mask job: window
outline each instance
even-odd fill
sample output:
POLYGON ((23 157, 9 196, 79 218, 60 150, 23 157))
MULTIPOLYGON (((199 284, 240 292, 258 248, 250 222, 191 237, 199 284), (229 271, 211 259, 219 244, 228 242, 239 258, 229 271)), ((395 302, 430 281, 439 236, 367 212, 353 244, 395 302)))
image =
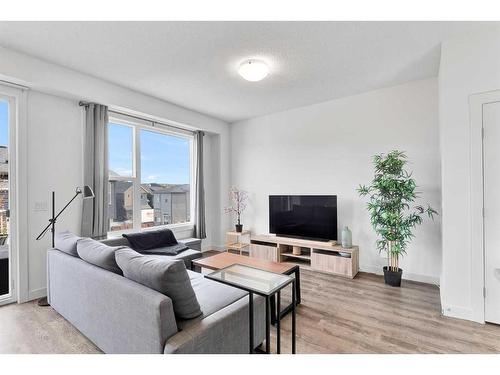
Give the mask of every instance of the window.
POLYGON ((164 225, 191 223, 191 213, 193 160, 192 156, 193 138, 191 134, 156 126, 146 121, 136 120, 121 115, 116 117, 111 117, 108 126, 109 171, 110 198, 109 211, 110 231, 139 230, 139 229, 164 225))

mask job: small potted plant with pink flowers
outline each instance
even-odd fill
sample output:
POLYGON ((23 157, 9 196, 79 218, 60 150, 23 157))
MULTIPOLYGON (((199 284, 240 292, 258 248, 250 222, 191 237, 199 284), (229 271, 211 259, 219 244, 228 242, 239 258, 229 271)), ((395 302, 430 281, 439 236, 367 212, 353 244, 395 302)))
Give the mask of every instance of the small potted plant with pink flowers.
POLYGON ((229 200, 231 203, 230 207, 225 208, 225 212, 229 214, 235 214, 237 219, 237 224, 235 224, 236 233, 237 232, 241 233, 243 229, 243 225, 241 223, 241 216, 242 212, 246 209, 246 202, 248 199, 248 193, 235 187, 232 187, 229 192, 229 200))

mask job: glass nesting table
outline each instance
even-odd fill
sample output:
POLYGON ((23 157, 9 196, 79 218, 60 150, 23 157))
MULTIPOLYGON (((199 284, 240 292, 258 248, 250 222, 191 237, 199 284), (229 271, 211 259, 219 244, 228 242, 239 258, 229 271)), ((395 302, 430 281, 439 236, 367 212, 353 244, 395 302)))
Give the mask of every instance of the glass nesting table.
MULTIPOLYGON (((270 327, 271 323, 270 310, 270 306, 272 297, 276 296, 277 311, 280 311, 281 290, 288 285, 292 283, 292 302, 291 306, 292 318, 292 354, 296 354, 296 295, 295 278, 290 276, 271 272, 239 264, 234 264, 204 276, 206 278, 247 291, 249 295, 249 353, 254 353, 254 311, 253 300, 254 294, 259 295, 265 298, 266 330, 266 353, 270 354, 270 327)), ((276 349, 278 355, 281 349, 281 340, 280 326, 281 314, 277 314, 276 323, 277 336, 276 349)))

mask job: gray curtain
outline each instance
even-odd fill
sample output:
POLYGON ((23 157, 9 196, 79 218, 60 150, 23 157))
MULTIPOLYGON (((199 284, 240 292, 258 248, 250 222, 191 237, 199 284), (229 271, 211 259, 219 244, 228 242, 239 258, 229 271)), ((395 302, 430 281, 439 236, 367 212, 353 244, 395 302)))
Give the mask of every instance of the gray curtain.
POLYGON ((107 106, 91 103, 85 106, 86 113, 85 122, 84 155, 84 185, 89 185, 94 190, 95 198, 83 200, 82 229, 82 236, 97 238, 106 236, 109 227, 108 214, 108 206, 109 202, 108 189, 108 134, 107 130, 108 116, 108 110, 107 106))
POLYGON ((202 239, 206 238, 205 208, 204 184, 203 165, 203 144, 204 132, 198 130, 195 134, 196 162, 195 171, 195 233, 195 237, 202 239))

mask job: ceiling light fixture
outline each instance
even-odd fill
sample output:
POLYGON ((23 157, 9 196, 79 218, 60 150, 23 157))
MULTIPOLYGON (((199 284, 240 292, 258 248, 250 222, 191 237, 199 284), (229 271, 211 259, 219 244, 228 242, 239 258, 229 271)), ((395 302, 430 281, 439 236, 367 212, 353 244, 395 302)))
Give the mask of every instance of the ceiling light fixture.
POLYGON ((248 81, 255 82, 259 81, 265 78, 269 73, 269 68, 267 64, 262 61, 258 60, 251 59, 244 62, 239 66, 238 72, 244 79, 248 81))

